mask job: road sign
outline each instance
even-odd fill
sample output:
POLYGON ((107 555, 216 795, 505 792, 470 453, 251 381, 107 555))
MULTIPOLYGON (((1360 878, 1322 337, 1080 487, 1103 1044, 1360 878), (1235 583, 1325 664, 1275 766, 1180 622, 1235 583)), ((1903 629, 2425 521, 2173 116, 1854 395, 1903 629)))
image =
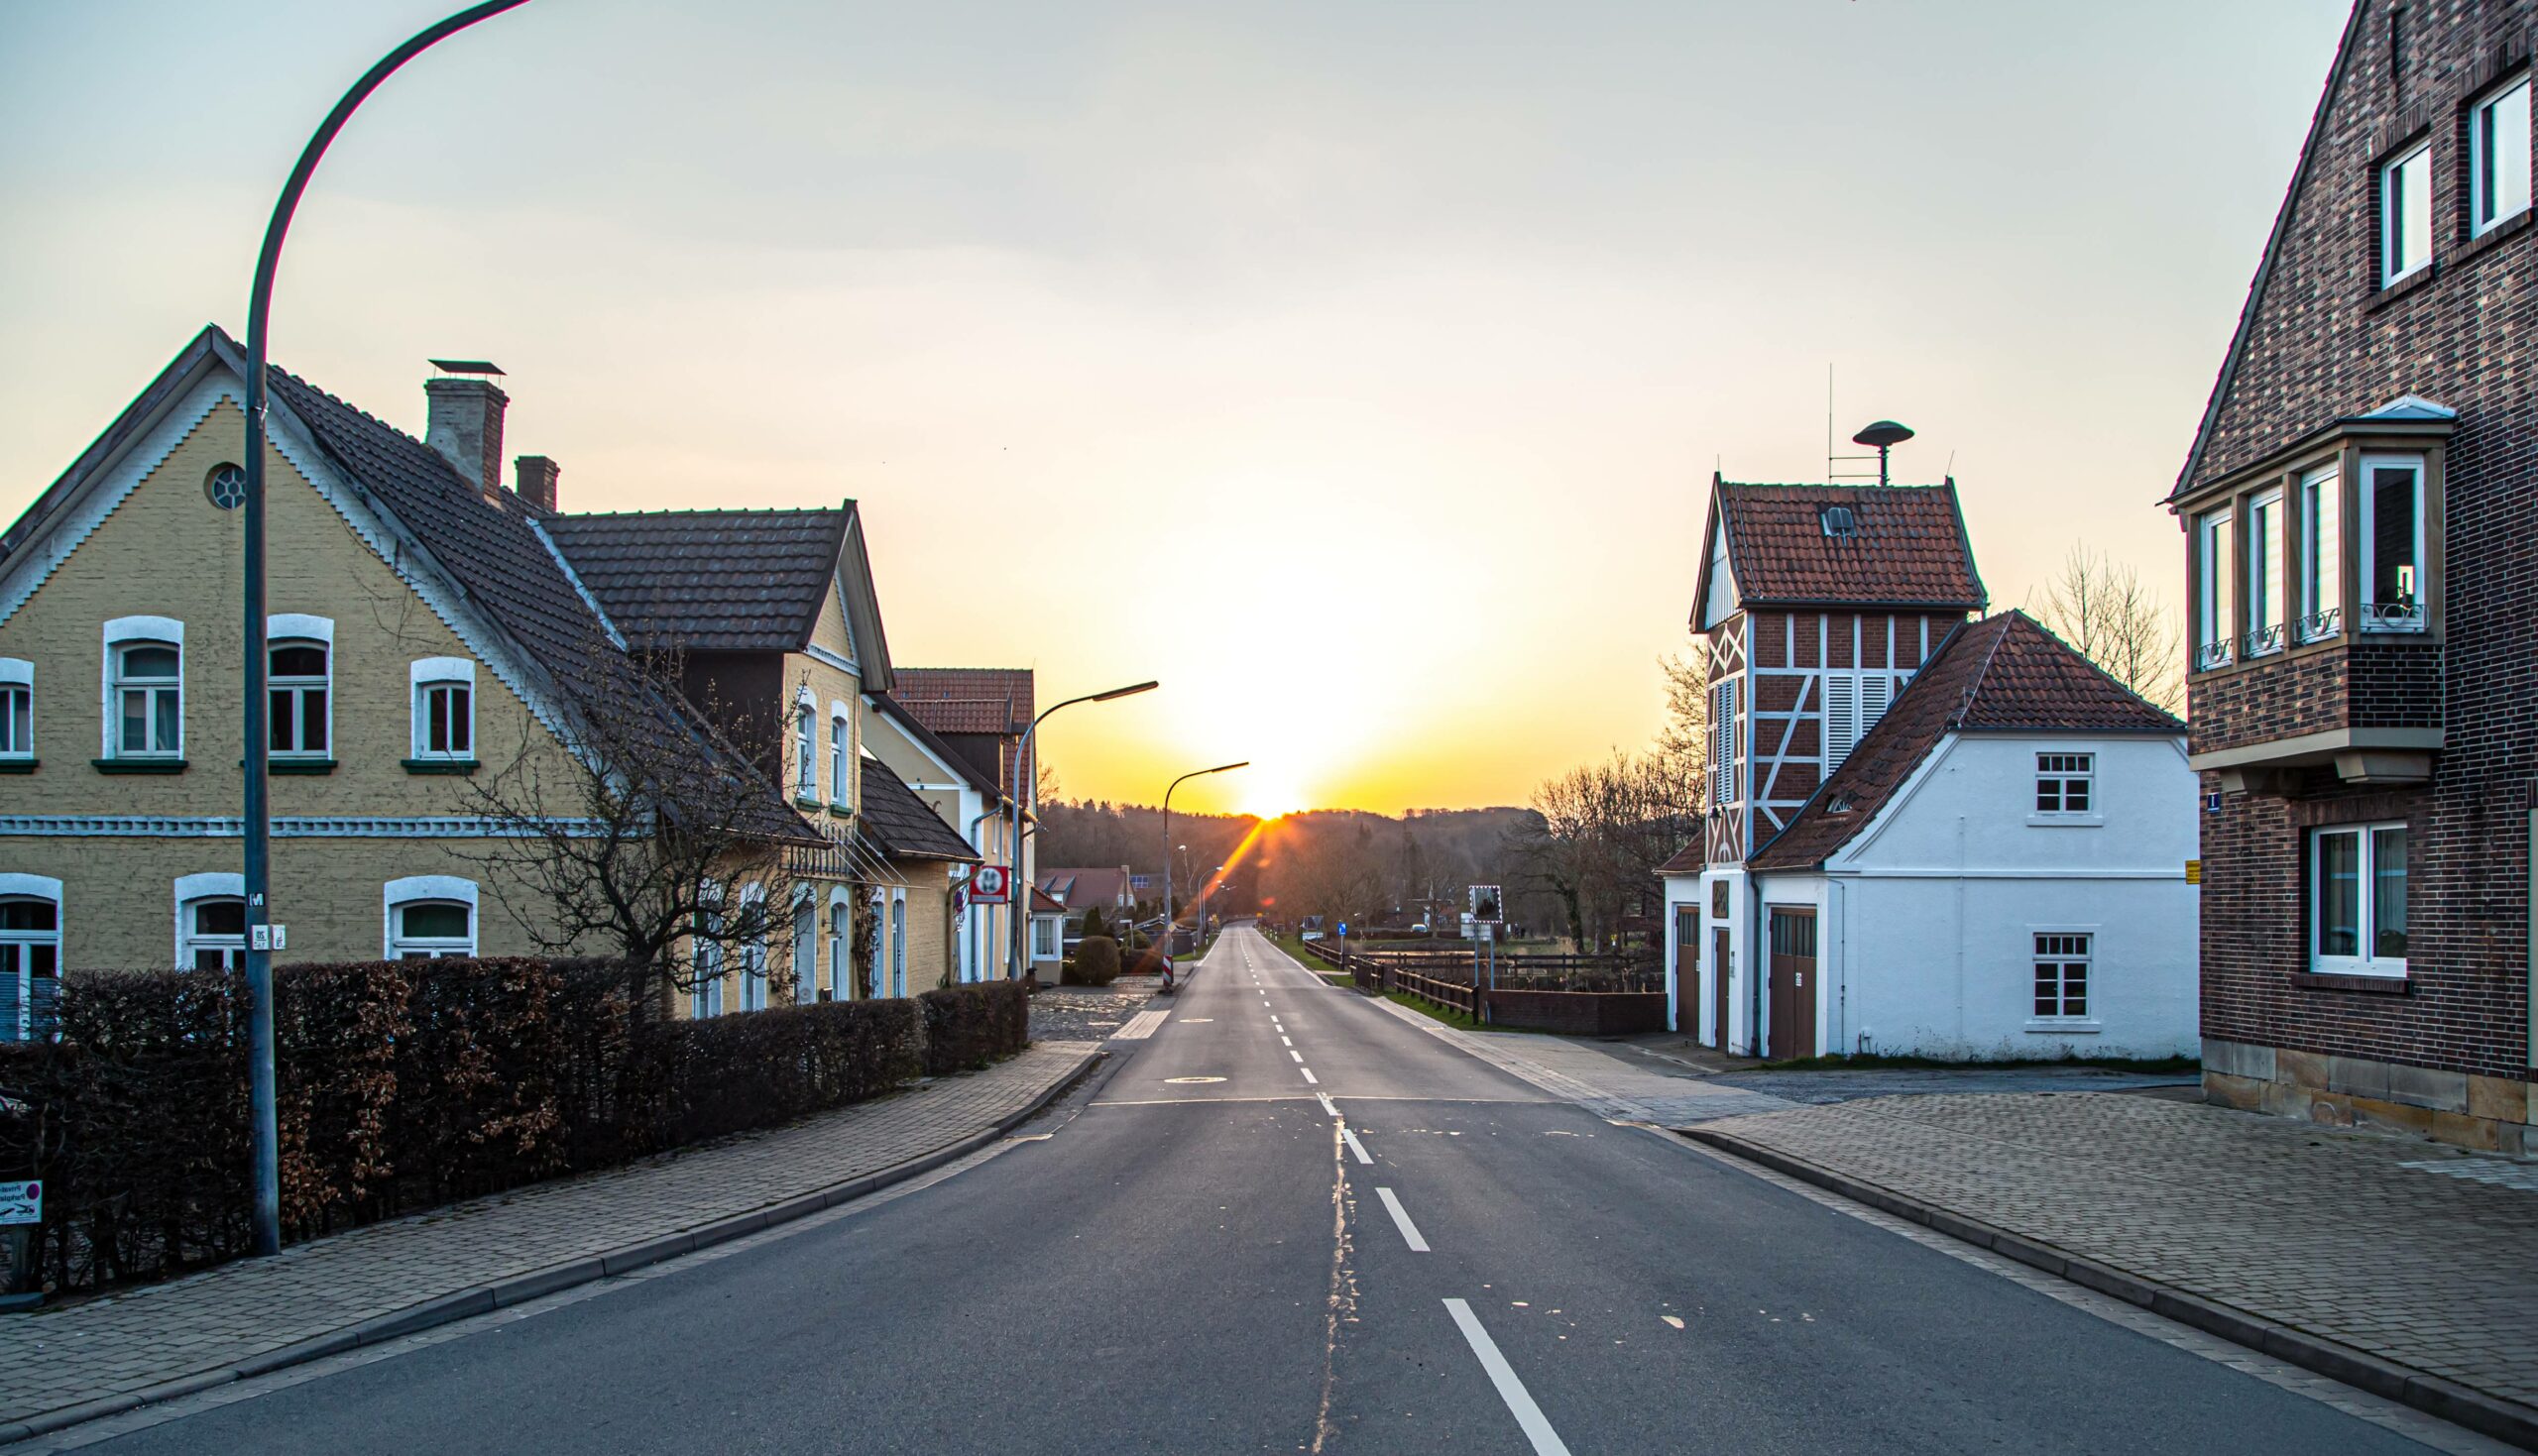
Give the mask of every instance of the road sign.
POLYGON ((1476 884, 1469 886, 1470 915, 1475 922, 1495 924, 1503 921, 1501 886, 1476 884))
POLYGON ((43 1184, 39 1181, 11 1181, 0 1184, 0 1225, 37 1224, 42 1222, 42 1206, 43 1184))
POLYGON ((1010 872, 1007 866, 989 864, 979 866, 970 877, 968 900, 974 904, 1005 904, 1011 901, 1010 872))

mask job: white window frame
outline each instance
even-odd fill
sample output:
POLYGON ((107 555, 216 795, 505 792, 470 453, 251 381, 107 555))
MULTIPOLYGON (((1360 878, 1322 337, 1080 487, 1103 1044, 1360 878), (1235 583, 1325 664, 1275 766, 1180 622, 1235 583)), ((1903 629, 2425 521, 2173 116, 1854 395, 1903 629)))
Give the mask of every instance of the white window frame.
POLYGON ((2094 1031, 2101 1025, 2095 959, 2098 926, 2032 925, 2027 927, 2026 1026, 2032 1031, 2061 1033, 2094 1031), (2047 962, 2055 966, 2055 1012, 2036 1012, 2037 971, 2047 962), (2061 1009, 2069 1002, 2070 970, 2076 964, 2080 969, 2081 1008, 2077 1013, 2061 1009))
POLYGON ((2034 751, 2035 772, 2029 810, 2029 823, 2049 825, 2094 825, 2103 823, 2103 807, 2095 784, 2096 750, 2040 749, 2034 751), (2079 786, 2085 807, 2075 809, 2068 807, 2073 784, 2079 786), (2053 807, 2046 807, 2048 784, 2053 786, 2050 791, 2053 807))
POLYGON ((1738 802, 1736 704, 1738 678, 1729 676, 1711 686, 1712 779, 1712 808, 1738 802))
MULTIPOLYGON (((183 622, 175 618, 153 616, 132 616, 108 620, 103 626, 102 757, 119 760, 181 761, 184 752, 186 665, 183 622), (176 701, 176 735, 174 744, 126 751, 121 739, 120 690, 125 686, 120 666, 123 650, 144 645, 172 646, 177 654, 177 670, 173 686, 176 701)), ((165 685, 166 679, 134 679, 134 683, 154 690, 165 685)))
POLYGON ((35 757, 35 718, 34 665, 27 659, 0 657, 0 760, 29 760, 35 757), (25 699, 24 734, 15 733, 12 701, 21 696, 25 699))
MULTIPOLYGON (((312 750, 303 745, 289 750, 272 750, 271 758, 284 761, 324 761, 332 758, 334 741, 333 714, 336 698, 332 673, 336 662, 334 647, 334 622, 328 617, 299 614, 277 614, 268 616, 267 635, 269 697, 288 693, 293 709, 292 723, 297 724, 299 700, 312 689, 324 695, 325 711, 323 718, 324 746, 312 750), (315 679, 303 677, 282 678, 272 671, 271 654, 288 646, 314 644, 322 649, 326 670, 315 679)), ((269 710, 267 723, 269 743, 282 717, 269 710)))
POLYGON ((200 948, 238 952, 242 966, 246 937, 204 937, 195 933, 192 912, 197 905, 208 901, 235 900, 244 908, 244 875, 233 871, 209 871, 176 876, 172 882, 172 897, 174 908, 175 966, 180 970, 193 970, 193 952, 200 948))
POLYGON ((2294 636, 2303 643, 2329 639, 2342 633, 2343 519, 2341 462, 2336 460, 2302 473, 2298 480, 2295 588, 2299 591, 2294 636))
POLYGON ((817 999, 818 912, 806 885, 797 888, 791 913, 790 940, 790 959, 794 979, 793 1004, 811 1004, 817 999))
POLYGON ((762 884, 752 883, 743 887, 739 899, 740 929, 746 934, 753 930, 740 947, 740 1009, 744 1011, 763 1010, 769 1005, 769 974, 771 922, 765 913, 765 892, 762 884))
POLYGON ((2237 614, 2234 546, 2236 511, 2226 504, 2193 518, 2194 541, 2195 636, 2193 663, 2196 670, 2209 670, 2229 665, 2236 660, 2237 614))
POLYGON ((2420 454, 2377 454, 2362 456, 2360 467, 2361 536, 2359 543, 2361 629, 2375 632, 2424 631, 2429 620, 2430 573, 2427 555, 2427 459, 2420 454), (2391 468, 2409 470, 2413 480, 2413 518, 2412 563, 2415 574, 2412 610, 2376 602, 2377 501, 2374 472, 2391 468))
POLYGON ((2471 105, 2469 117, 2470 227, 2472 236, 2482 236, 2530 210, 2532 187, 2531 76, 2527 69, 2490 89, 2471 105), (2489 170, 2505 185, 2498 187, 2486 177, 2489 170))
POLYGON ((1061 921, 1058 917, 1036 914, 1031 917, 1032 958, 1036 961, 1056 958, 1059 954, 1058 944, 1061 921))
POLYGON ((2396 832, 2405 847, 2410 888, 2412 854, 2408 827, 2402 820, 2315 826, 2306 833, 2306 946, 2310 969, 2316 973, 2402 979, 2408 975, 2408 957, 2377 954, 2378 934, 2377 875, 2380 850, 2378 841, 2381 832, 2396 832), (2330 954, 2324 950, 2324 841, 2333 837, 2355 839, 2358 882, 2356 912, 2357 955, 2330 954))
MULTIPOLYGON (((710 938, 722 934, 723 916, 719 909, 699 908, 690 938, 691 960, 695 984, 691 992, 690 1012, 694 1019, 707 1019, 724 1014, 724 984, 729 971, 720 940, 710 938)), ((708 880, 700 897, 701 906, 720 906, 723 897, 720 885, 708 880)))
POLYGON ((388 881, 383 885, 383 959, 402 959, 405 951, 422 952, 431 958, 477 955, 481 921, 478 884, 459 876, 432 874, 402 877, 388 881), (464 938, 437 937, 406 939, 399 936, 398 911, 405 906, 426 903, 456 903, 467 910, 468 932, 464 938))
POLYGON ((476 664, 473 659, 460 657, 433 657, 412 660, 409 665, 410 757, 416 760, 459 763, 474 762, 478 757, 476 664), (433 690, 462 686, 466 693, 466 743, 463 750, 453 748, 435 751, 429 747, 430 698, 433 690))
POLYGON ((2378 169, 2377 192, 2379 224, 2381 287, 2389 287, 2431 267, 2435 252, 2434 191, 2429 136, 2383 163, 2378 169), (2401 246, 2413 237, 2410 221, 2421 227, 2421 254, 2402 266, 2401 246), (2405 171, 2419 162, 2421 166, 2415 179, 2420 183, 2410 192, 2405 189, 2405 171), (2393 194, 2398 205, 2390 205, 2393 194))
POLYGON ((2286 495, 2276 486, 2250 496, 2244 506, 2245 526, 2241 533, 2246 563, 2246 587, 2244 654, 2247 659, 2282 651, 2287 639, 2288 585, 2284 577, 2285 544, 2282 529, 2287 513, 2286 495))
POLYGON ((797 703, 794 710, 794 732, 796 765, 795 792, 798 797, 813 800, 818 798, 818 747, 816 741, 816 713, 813 705, 807 701, 797 703))
POLYGON ((829 799, 833 807, 844 809, 851 808, 852 765, 854 753, 854 735, 850 711, 846 703, 833 701, 830 706, 830 731, 829 752, 831 781, 829 799))
POLYGON ((891 892, 889 933, 891 943, 889 958, 891 995, 900 998, 906 997, 909 960, 907 950, 908 908, 907 894, 903 888, 891 892))
POLYGON ((58 998, 66 928, 66 913, 60 879, 21 872, 0 872, 0 901, 47 901, 53 906, 55 925, 51 932, 0 930, 0 949, 14 965, 16 1014, 10 1023, 0 1027, 0 1041, 29 1041, 34 1029, 35 999, 34 951, 48 946, 53 951, 53 983, 58 998))

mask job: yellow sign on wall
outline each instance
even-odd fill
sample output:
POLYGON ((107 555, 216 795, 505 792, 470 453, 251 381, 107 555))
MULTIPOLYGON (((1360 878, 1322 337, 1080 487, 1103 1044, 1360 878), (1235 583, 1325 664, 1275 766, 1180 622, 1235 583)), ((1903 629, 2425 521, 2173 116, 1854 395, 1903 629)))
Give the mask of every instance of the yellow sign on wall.
POLYGON ((2190 859, 2185 862, 2185 879, 2189 885, 2201 885, 2203 878, 2203 867, 2200 859, 2190 859))

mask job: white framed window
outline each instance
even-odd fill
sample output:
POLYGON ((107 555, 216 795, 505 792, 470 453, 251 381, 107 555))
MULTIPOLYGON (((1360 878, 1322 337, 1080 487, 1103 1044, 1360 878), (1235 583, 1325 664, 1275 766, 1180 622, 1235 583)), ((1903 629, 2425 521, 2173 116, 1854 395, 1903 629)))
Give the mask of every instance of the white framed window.
POLYGON ((1059 921, 1054 917, 1036 916, 1031 920, 1033 959, 1038 960, 1055 958, 1059 955, 1058 943, 1059 921))
POLYGON ((724 983, 727 973, 724 948, 719 939, 723 930, 723 916, 717 911, 698 910, 695 920, 695 932, 691 939, 694 984, 691 994, 691 1015, 698 1020, 719 1016, 724 1012, 724 983))
POLYGON ((2083 752, 2036 752, 2035 813, 2042 815, 2094 815, 2097 811, 2094 789, 2094 754, 2083 752))
POLYGON ((0 1040, 22 1041, 52 1035, 58 1009, 62 937, 60 880, 49 877, 15 872, 0 874, 0 1040))
POLYGON ((2276 488, 2250 498, 2246 509, 2246 559, 2247 607, 2246 655, 2251 658, 2280 650, 2285 645, 2286 586, 2283 574, 2283 523, 2285 504, 2283 492, 2276 488))
POLYGON ((243 877, 240 873, 214 871, 177 876, 173 882, 173 899, 175 909, 175 965, 181 969, 232 970, 243 968, 247 935, 243 877))
POLYGON ((131 616, 105 622, 107 690, 106 757, 120 759, 178 759, 183 753, 183 623, 169 617, 131 616))
POLYGON ((1711 807, 1736 802, 1738 789, 1736 754, 1736 679, 1731 677, 1720 681, 1711 688, 1711 807))
POLYGON ((2235 660, 2235 560, 2233 552, 2233 512, 2225 507, 2197 517, 2194 524, 2194 593, 2196 601, 2195 668, 2205 670, 2228 665, 2235 660))
POLYGON ((852 728, 846 705, 833 702, 831 710, 829 740, 830 801, 836 806, 849 807, 851 799, 852 728))
POLYGON ((463 762, 475 759, 473 725, 475 666, 473 659, 452 657, 416 659, 409 666, 412 717, 411 755, 416 760, 463 762))
POLYGON ((2418 631, 2425 628, 2427 596, 2424 505, 2425 460, 2418 455, 2365 456, 2362 461, 2361 628, 2371 631, 2418 631))
POLYGON ((392 959, 421 959, 475 955, 477 947, 479 889, 474 882, 454 876, 424 875, 390 880, 383 888, 386 957, 392 959))
POLYGON ((770 923, 766 911, 763 886, 753 883, 743 887, 740 898, 738 930, 741 936, 739 957, 741 973, 739 990, 741 1010, 749 1012, 767 1008, 769 994, 770 923))
POLYGON ((2032 933, 2033 972, 2031 1015, 2034 1021, 2084 1021, 2090 1018, 2093 934, 2080 932, 2054 931, 2032 933))
POLYGON ((1892 703, 1894 685, 1893 675, 1883 672, 1865 673, 1836 671, 1823 674, 1823 766, 1827 774, 1838 768, 1892 703))
POLYGON ((2339 465, 2331 464, 2304 473, 2299 480, 2297 569, 2300 616, 2295 634, 2303 643, 2338 636, 2342 628, 2341 549, 2341 474, 2339 465))
POLYGON ((2471 235, 2480 235, 2528 210, 2531 199, 2531 157, 2532 127, 2530 78, 2526 72, 2476 102, 2470 115, 2471 235))
POLYGON ((892 892, 890 907, 890 951, 891 996, 906 997, 909 962, 907 939, 908 915, 906 893, 903 889, 892 892))
POLYGON ((329 755, 331 742, 331 647, 326 643, 304 640, 276 641, 269 648, 269 732, 272 755, 278 758, 324 759, 329 755))
POLYGON ((815 717, 813 708, 808 703, 797 705, 794 715, 794 754, 796 770, 796 791, 798 796, 816 799, 818 791, 818 760, 815 736, 815 717))
POLYGON ((817 939, 814 909, 805 896, 797 898, 792 914, 790 954, 794 981, 794 1004, 809 1004, 816 1000, 817 939))
POLYGON ((0 759, 30 759, 34 757, 33 663, 24 659, 0 657, 0 759))
POLYGON ((2381 281, 2383 287, 2408 278, 2430 264, 2433 250, 2432 168, 2428 138, 2382 166, 2379 175, 2381 281))
POLYGON ((2310 963, 2316 972, 2400 977, 2407 974, 2407 830, 2402 822, 2318 828, 2310 832, 2310 963))
POLYGON ((822 993, 821 999, 852 1000, 852 905, 844 889, 833 892, 829 907, 828 958, 830 970, 828 986, 822 993))

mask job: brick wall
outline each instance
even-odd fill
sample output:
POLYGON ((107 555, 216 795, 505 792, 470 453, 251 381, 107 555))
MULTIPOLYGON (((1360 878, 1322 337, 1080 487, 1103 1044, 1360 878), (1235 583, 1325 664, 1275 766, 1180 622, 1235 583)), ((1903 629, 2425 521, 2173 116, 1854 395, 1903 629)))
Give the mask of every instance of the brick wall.
POLYGON ((2345 726, 2442 726, 2446 740, 2429 786, 2399 794, 2343 785, 2317 769, 2290 799, 2235 794, 2203 822, 2204 1036, 2511 1077, 2526 1075, 2527 782, 2538 769, 2530 734, 2538 716, 2538 395, 2526 384, 2538 361, 2538 232, 2526 218, 2473 243, 2466 239, 2466 102, 2523 63, 2538 5, 2531 0, 2407 0, 2393 65, 2389 0, 2364 0, 2284 234, 2189 488, 2255 464, 2328 423, 2413 392, 2458 410, 2457 429, 2444 451, 2440 644, 2368 642, 2197 681, 2192 701, 2193 746, 2202 751, 2345 726), (2400 996, 2306 984, 2301 830, 2321 822, 2401 817, 2410 824, 2409 978, 2400 996), (2431 137, 2437 227, 2432 274, 2383 294, 2376 289, 2376 163, 2426 129, 2431 137))

